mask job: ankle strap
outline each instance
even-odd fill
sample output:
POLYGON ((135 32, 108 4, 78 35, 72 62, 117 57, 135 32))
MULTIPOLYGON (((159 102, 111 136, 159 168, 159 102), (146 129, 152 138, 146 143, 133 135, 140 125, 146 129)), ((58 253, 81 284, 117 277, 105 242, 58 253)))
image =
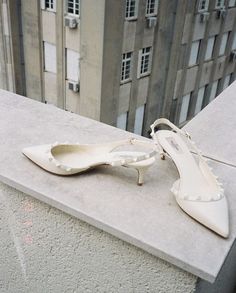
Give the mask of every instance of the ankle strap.
POLYGON ((150 134, 152 138, 154 138, 155 132, 155 127, 157 127, 159 125, 163 124, 169 126, 172 130, 173 128, 173 131, 182 135, 188 138, 189 139, 191 139, 190 135, 184 130, 180 129, 167 119, 165 118, 161 118, 159 119, 158 119, 150 126, 152 131, 151 130, 151 134, 150 134))

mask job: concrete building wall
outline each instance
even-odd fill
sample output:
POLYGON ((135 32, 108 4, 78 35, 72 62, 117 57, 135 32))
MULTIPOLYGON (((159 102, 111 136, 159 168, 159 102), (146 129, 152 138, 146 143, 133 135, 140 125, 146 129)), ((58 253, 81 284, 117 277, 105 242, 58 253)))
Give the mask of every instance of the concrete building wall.
POLYGON ((99 0, 95 2, 91 0, 81 1, 80 34, 80 40, 81 38, 80 47, 81 61, 80 63, 81 77, 79 109, 80 114, 96 120, 100 120, 101 114, 101 100, 102 70, 103 66, 104 34, 105 8, 105 0, 99 0))
POLYGON ((39 8, 40 2, 36 0, 25 0, 21 2, 22 6, 22 27, 23 37, 24 55, 25 65, 26 87, 26 95, 29 97, 39 101, 43 101, 44 94, 43 89, 43 81, 42 68, 43 64, 42 53, 42 33, 40 30, 39 21, 40 23, 40 10, 39 8))
POLYGON ((191 101, 185 123, 195 115, 195 107, 199 88, 206 86, 203 108, 208 102, 213 83, 218 80, 217 94, 223 89, 225 82, 225 76, 230 75, 230 83, 235 79, 235 60, 230 59, 231 49, 236 28, 236 7, 228 8, 228 1, 225 2, 226 13, 222 17, 218 17, 219 12, 215 8, 215 0, 209 1, 208 14, 207 20, 201 21, 202 16, 198 9, 199 1, 176 0, 168 1, 160 0, 157 13, 157 24, 150 28, 147 27, 146 0, 137 0, 137 17, 130 19, 125 18, 126 2, 114 0, 80 1, 80 15, 74 15, 78 24, 74 29, 65 26, 65 19, 68 15, 65 1, 55 1, 55 8, 51 10, 43 8, 40 1, 34 0, 0 0, 1 13, 0 20, 0 48, 4 54, 0 54, 0 87, 28 95, 31 98, 50 103, 63 109, 77 113, 116 126, 118 117, 126 114, 127 120, 124 127, 133 133, 135 126, 137 108, 141 107, 145 108, 142 134, 148 136, 149 126, 154 120, 162 116, 169 118, 178 125, 183 96, 187 94, 191 94, 191 101), (78 80, 70 80, 67 76, 67 50, 72 50, 78 54, 78 80), (140 51, 147 47, 152 47, 151 70, 146 76, 140 77, 140 51), (45 61, 44 42, 55 45, 56 68, 54 72, 45 70, 45 61), (120 81, 121 75, 122 54, 132 52, 131 77, 124 83, 120 81), (204 60, 209 38, 215 36, 215 42, 212 58, 204 60), (192 43, 199 41, 196 64, 189 64, 189 59, 191 55, 192 43), (225 54, 219 54, 222 41, 225 33, 229 33, 225 54), (68 87, 70 82, 79 83, 79 91, 75 92, 68 87))

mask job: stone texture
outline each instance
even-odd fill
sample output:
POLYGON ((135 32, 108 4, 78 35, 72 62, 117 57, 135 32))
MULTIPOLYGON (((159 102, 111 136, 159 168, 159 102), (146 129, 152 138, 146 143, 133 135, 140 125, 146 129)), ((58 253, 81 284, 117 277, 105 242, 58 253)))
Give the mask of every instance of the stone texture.
POLYGON ((212 102, 204 109, 193 119, 186 125, 185 129, 191 132, 192 139, 196 141, 205 155, 230 165, 236 166, 236 120, 235 116, 236 104, 235 94, 236 90, 236 81, 225 90, 212 102))
POLYGON ((36 293, 49 292, 76 293, 83 292, 136 293, 152 292, 165 293, 179 292, 190 293, 194 292, 196 277, 153 256, 139 249, 58 210, 3 184, 0 184, 0 278, 0 293, 36 293))

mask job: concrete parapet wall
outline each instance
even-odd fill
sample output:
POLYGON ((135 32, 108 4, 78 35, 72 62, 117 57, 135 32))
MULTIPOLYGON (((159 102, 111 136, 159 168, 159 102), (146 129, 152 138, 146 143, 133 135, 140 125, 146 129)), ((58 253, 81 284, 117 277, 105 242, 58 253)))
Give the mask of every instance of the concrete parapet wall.
POLYGON ((20 292, 32 292, 36 293, 47 292, 120 292, 128 293, 138 292, 142 293, 147 292, 180 292, 189 293, 194 291, 196 285, 197 277, 182 270, 106 233, 43 203, 12 188, 0 183, 0 235, 1 239, 0 244, 0 293, 20 292))

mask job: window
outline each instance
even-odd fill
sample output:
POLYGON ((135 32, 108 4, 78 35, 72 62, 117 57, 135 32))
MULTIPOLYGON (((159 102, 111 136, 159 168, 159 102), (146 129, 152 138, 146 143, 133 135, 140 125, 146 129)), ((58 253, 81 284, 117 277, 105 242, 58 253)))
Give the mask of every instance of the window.
POLYGON ((220 8, 224 7, 224 2, 226 1, 222 0, 216 0, 215 8, 218 9, 216 8, 220 8))
POLYGON ((75 16, 79 16, 80 14, 80 0, 67 0, 67 10, 68 14, 75 15, 75 16))
POLYGON ((143 124, 144 112, 145 107, 144 105, 139 107, 136 110, 135 118, 134 129, 134 133, 140 135, 142 135, 143 124))
POLYGON ((210 60, 212 58, 213 50, 215 42, 215 38, 216 40, 215 35, 214 37, 210 37, 208 40, 207 45, 205 56, 205 60, 210 60))
POLYGON ((137 1, 135 0, 126 0, 126 7, 125 18, 128 19, 132 19, 137 18, 137 1))
POLYGON ((227 75, 226 77, 225 75, 225 78, 223 86, 223 90, 227 88, 228 87, 230 83, 230 79, 231 75, 227 75))
POLYGON ((44 70, 48 72, 55 73, 56 73, 57 69, 56 68, 56 46, 52 44, 45 42, 44 43, 44 70))
POLYGON ((232 50, 236 50, 236 33, 235 31, 234 36, 232 47, 232 50))
POLYGON ((199 51, 200 41, 194 41, 192 44, 191 49, 189 61, 189 66, 192 66, 196 64, 197 62, 199 51))
POLYGON ((199 3, 198 8, 198 12, 203 12, 208 10, 209 0, 200 0, 199 3))
POLYGON ((47 9, 51 9, 51 11, 54 7, 54 1, 52 0, 46 0, 45 3, 46 10, 47 9))
POLYGON ((124 129, 122 130, 126 130, 127 126, 127 120, 128 112, 126 112, 124 113, 119 116, 118 115, 117 122, 117 128, 124 129))
POLYGON ((160 0, 146 0, 146 14, 147 18, 149 16, 153 16, 157 14, 158 6, 158 1, 160 0))
POLYGON ((56 11, 56 0, 41 0, 41 9, 45 9, 49 11, 56 11))
POLYGON ((219 55, 220 56, 225 54, 225 51, 226 47, 229 34, 228 32, 227 32, 223 34, 222 37, 220 46, 219 55))
POLYGON ((67 79, 74 81, 79 81, 79 53, 78 53, 75 51, 68 49, 66 49, 66 61, 67 79))
POLYGON ((138 73, 138 77, 141 77, 146 75, 150 73, 151 63, 151 47, 146 47, 139 51, 139 64, 138 73))
POLYGON ((186 121, 187 119, 189 105, 191 93, 190 93, 186 95, 185 95, 182 100, 181 111, 180 110, 179 124, 180 124, 186 121))
POLYGON ((131 64, 132 56, 132 52, 128 52, 130 53, 124 53, 122 56, 122 62, 121 77, 121 81, 126 81, 130 80, 131 70, 131 64))
POLYGON ((197 100, 195 108, 195 112, 194 113, 195 115, 201 111, 202 107, 203 99, 204 99, 205 89, 207 87, 203 86, 205 87, 200 88, 198 92, 197 100))
POLYGON ((230 7, 234 7, 236 3, 236 0, 229 0, 229 2, 228 6, 230 7))
POLYGON ((217 93, 218 83, 220 81, 216 80, 218 81, 214 81, 212 85, 211 91, 209 99, 209 103, 210 102, 215 98, 217 93))

